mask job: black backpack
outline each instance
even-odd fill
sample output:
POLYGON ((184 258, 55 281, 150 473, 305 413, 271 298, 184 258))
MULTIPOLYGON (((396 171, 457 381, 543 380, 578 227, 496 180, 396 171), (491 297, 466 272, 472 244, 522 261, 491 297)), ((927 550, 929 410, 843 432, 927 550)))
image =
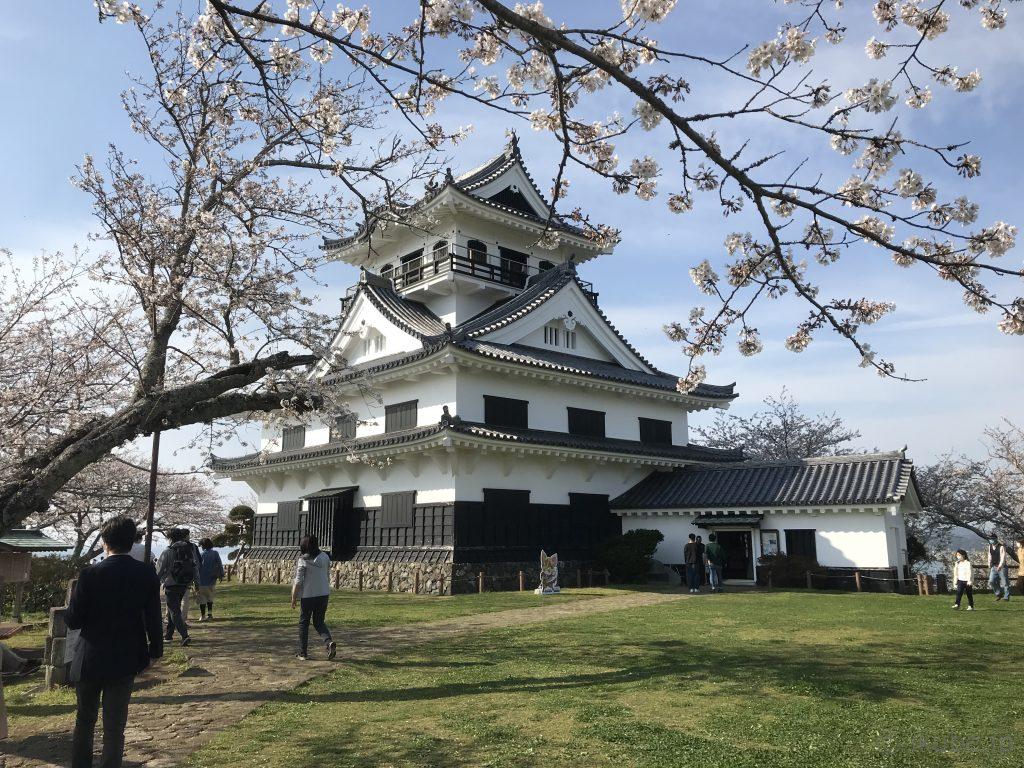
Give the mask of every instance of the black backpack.
POLYGON ((172 547, 175 550, 174 557, 170 566, 170 574, 173 580, 178 584, 188 584, 195 580, 195 564, 191 545, 172 547))

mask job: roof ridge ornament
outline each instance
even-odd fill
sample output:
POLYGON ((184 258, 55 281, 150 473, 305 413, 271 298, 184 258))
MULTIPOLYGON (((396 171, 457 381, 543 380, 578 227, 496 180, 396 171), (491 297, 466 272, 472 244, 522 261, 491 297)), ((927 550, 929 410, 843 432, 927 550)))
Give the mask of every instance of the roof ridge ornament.
POLYGON ((517 133, 513 127, 507 130, 508 141, 506 147, 506 155, 511 158, 514 158, 520 156, 519 143, 519 138, 517 133))

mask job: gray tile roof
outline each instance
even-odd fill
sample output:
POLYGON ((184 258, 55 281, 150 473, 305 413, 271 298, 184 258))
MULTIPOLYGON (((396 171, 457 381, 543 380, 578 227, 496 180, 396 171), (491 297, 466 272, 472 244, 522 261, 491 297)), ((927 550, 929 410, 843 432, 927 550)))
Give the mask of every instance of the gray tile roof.
POLYGON ((72 549, 71 545, 47 536, 38 530, 30 529, 12 529, 0 538, 0 551, 31 552, 63 551, 72 549))
MULTIPOLYGON (((424 304, 404 298, 394 290, 392 282, 388 279, 363 271, 359 288, 374 306, 399 327, 418 339, 431 339, 439 337, 446 333, 446 325, 424 304)), ((350 307, 355 302, 349 302, 350 307)))
MULTIPOLYGON (((551 217, 530 214, 499 202, 474 194, 477 190, 518 163, 534 190, 549 210, 550 205, 524 164, 516 141, 512 140, 502 152, 483 165, 454 179, 449 173, 444 183, 428 188, 421 198, 399 210, 398 215, 407 216, 419 209, 439 195, 447 187, 478 202, 520 218, 525 219, 582 237, 587 237, 587 233, 582 229, 568 222, 556 213, 551 217)), ((329 250, 339 248, 364 239, 376 225, 379 215, 371 214, 352 235, 336 239, 324 238, 323 248, 329 250)))
POLYGON ((617 509, 732 509, 809 506, 864 505, 901 502, 913 480, 913 463, 899 452, 816 458, 772 463, 745 463, 722 468, 690 467, 663 473, 654 473, 612 501, 611 506, 617 509))
MULTIPOLYGON (((468 340, 456 343, 459 347, 481 355, 526 365, 552 369, 567 373, 598 378, 673 392, 677 390, 677 377, 663 372, 649 373, 626 368, 618 364, 550 350, 523 346, 517 344, 507 345, 484 341, 468 340)), ((734 385, 712 385, 702 384, 689 394, 698 397, 722 399, 735 399, 734 385)))
POLYGON ((264 466, 286 465, 292 462, 346 455, 350 453, 392 447, 436 436, 447 430, 452 433, 469 435, 487 440, 625 455, 643 456, 698 462, 734 462, 742 460, 742 452, 738 450, 723 450, 693 445, 681 446, 654 445, 616 438, 595 438, 545 430, 500 428, 454 418, 436 424, 342 442, 324 444, 307 448, 263 454, 255 453, 233 458, 212 457, 211 468, 219 472, 228 472, 264 466))
MULTIPOLYGON (((504 327, 536 310, 570 282, 579 280, 573 263, 567 262, 535 276, 523 292, 451 329, 423 304, 406 299, 394 290, 390 280, 363 271, 356 295, 363 294, 389 320, 422 342, 423 349, 376 364, 359 367, 352 371, 324 378, 326 383, 334 383, 364 377, 423 359, 450 344, 473 353, 514 363, 668 391, 675 391, 678 377, 655 368, 617 330, 594 302, 595 308, 608 327, 639 360, 652 369, 652 373, 630 369, 618 364, 559 352, 514 344, 508 345, 478 340, 482 336, 504 327)), ((700 384, 690 395, 701 398, 727 400, 737 397, 734 384, 724 385, 700 384)), ((349 299, 346 305, 349 309, 356 303, 349 299)))

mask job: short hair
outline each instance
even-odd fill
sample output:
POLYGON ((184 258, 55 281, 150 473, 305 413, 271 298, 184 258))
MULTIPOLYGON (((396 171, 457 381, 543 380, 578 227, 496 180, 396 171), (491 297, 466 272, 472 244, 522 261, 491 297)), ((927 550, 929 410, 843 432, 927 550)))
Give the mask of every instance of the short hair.
POLYGON ((129 552, 135 542, 137 531, 137 526, 135 522, 126 516, 118 516, 108 520, 102 525, 100 534, 103 541, 109 549, 115 553, 122 553, 129 552))
POLYGON ((190 532, 187 529, 175 527, 168 532, 168 538, 172 543, 175 542, 187 540, 190 532))
POLYGON ((214 545, 210 537, 205 537, 199 541, 200 547, 206 550, 212 549, 214 545))
POLYGON ((962 549, 959 549, 955 551, 955 553, 960 555, 966 560, 968 559, 968 555, 966 551, 962 549))
POLYGON ((702 537, 701 535, 697 535, 696 539, 698 540, 696 541, 702 541, 702 537))
POLYGON ((696 535, 692 533, 690 534, 689 535, 689 540, 693 541, 696 539, 696 535))
POLYGON ((300 550, 301 554, 314 558, 318 556, 320 552, 317 536, 311 534, 307 534, 301 539, 300 546, 300 550))
POLYGON ((711 532, 708 537, 710 542, 715 542, 717 538, 717 537, 716 533, 712 532, 711 532))

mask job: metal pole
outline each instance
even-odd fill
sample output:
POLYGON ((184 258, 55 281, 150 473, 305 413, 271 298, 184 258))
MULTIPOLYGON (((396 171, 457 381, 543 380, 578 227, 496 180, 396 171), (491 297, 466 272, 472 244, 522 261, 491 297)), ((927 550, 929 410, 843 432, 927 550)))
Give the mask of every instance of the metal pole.
POLYGON ((153 431, 152 448, 149 482, 149 490, 144 553, 144 561, 149 564, 152 560, 152 540, 158 476, 158 468, 160 437, 160 431, 153 431))

